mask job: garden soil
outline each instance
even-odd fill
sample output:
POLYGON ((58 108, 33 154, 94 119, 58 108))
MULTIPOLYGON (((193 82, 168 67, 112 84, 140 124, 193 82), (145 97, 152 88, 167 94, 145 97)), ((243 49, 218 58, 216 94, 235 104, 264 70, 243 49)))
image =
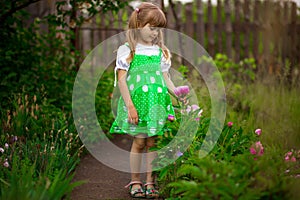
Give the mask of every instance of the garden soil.
MULTIPOLYGON (((80 163, 77 167, 75 171, 75 176, 73 181, 79 181, 83 180, 87 182, 77 187, 72 191, 71 198, 73 200, 88 200, 111 199, 122 199, 126 200, 131 199, 137 199, 135 198, 131 198, 127 188, 123 187, 128 184, 130 180, 130 173, 121 172, 111 168, 103 164, 91 155, 89 154, 82 157, 80 163)), ((119 135, 111 141, 116 145, 125 150, 130 151, 132 141, 132 137, 125 135, 119 135)), ((142 174, 143 181, 145 178, 145 174, 142 174)))

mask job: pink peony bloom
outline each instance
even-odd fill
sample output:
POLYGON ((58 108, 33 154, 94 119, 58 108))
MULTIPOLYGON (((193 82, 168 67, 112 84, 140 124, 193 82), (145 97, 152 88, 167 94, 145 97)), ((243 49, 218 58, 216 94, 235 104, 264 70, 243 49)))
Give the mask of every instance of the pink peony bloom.
POLYGON ((262 131, 260 130, 262 129, 256 129, 255 132, 258 136, 260 136, 262 131))
POLYGON ((233 122, 228 122, 227 125, 228 127, 232 127, 233 126, 233 122))
POLYGON ((296 158, 294 156, 289 160, 292 162, 296 162, 296 158))
POLYGON ((287 152, 286 155, 288 156, 292 156, 293 152, 289 151, 291 152, 287 152))
POLYGON ((252 146, 250 149, 250 153, 254 155, 256 155, 256 151, 252 146))
POLYGON ((169 114, 167 119, 172 122, 176 119, 175 118, 174 116, 169 114))
POLYGON ((259 141, 257 142, 253 145, 250 147, 250 153, 254 155, 261 156, 264 154, 264 149, 261 142, 259 141))
POLYGON ((196 111, 197 110, 201 108, 197 105, 195 104, 194 104, 191 106, 192 111, 196 111))
POLYGON ((189 87, 190 86, 184 85, 186 86, 181 86, 177 87, 174 89, 174 93, 177 97, 181 97, 185 96, 190 92, 189 87))
POLYGON ((257 155, 259 156, 263 155, 264 151, 264 149, 260 141, 259 141, 255 143, 255 146, 257 150, 259 150, 257 155))

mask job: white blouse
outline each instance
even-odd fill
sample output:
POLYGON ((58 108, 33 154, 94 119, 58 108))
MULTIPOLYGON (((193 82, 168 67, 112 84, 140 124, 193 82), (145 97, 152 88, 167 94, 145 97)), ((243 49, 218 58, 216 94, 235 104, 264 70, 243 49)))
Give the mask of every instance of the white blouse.
MULTIPOLYGON (((118 48, 116 61, 115 72, 115 79, 114 86, 116 86, 116 73, 118 69, 120 69, 128 71, 129 69, 130 64, 126 61, 130 53, 130 49, 126 44, 122 45, 118 48)), ((160 47, 157 45, 150 46, 144 45, 138 43, 136 46, 135 54, 142 55, 152 56, 153 55, 159 55, 160 51, 160 47)), ((162 55, 161 62, 161 68, 162 72, 168 72, 170 68, 171 64, 171 60, 169 59, 167 59, 163 56, 162 55)))

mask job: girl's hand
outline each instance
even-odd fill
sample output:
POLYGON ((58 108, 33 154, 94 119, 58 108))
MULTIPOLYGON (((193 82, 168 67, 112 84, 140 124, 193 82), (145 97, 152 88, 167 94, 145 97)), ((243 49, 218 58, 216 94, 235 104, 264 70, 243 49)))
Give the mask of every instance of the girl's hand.
POLYGON ((136 108, 135 109, 134 105, 132 105, 128 107, 128 122, 132 124, 136 124, 137 126, 138 122, 138 114, 136 108))

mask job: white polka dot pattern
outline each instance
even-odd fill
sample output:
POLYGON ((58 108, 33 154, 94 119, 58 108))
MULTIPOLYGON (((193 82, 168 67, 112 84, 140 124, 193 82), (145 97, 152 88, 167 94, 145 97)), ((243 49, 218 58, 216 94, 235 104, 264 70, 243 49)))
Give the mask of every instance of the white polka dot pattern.
POLYGON ((134 88, 134 85, 132 83, 129 88, 131 90, 135 89, 134 88))
POLYGON ((146 85, 145 84, 142 88, 142 89, 144 92, 148 92, 148 86, 146 85))

